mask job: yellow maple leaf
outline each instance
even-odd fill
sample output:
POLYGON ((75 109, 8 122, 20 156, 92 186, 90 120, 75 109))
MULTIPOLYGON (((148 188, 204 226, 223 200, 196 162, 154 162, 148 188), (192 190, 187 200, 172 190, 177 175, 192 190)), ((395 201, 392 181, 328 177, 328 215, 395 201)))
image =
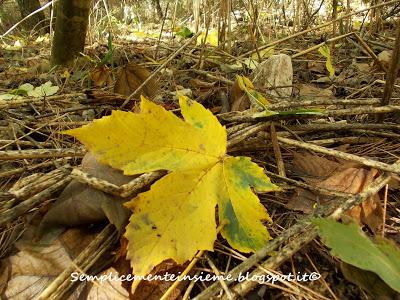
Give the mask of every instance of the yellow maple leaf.
POLYGON ((69 130, 64 133, 77 137, 102 162, 122 170, 127 174, 135 174, 163 169, 172 171, 152 185, 150 190, 140 194, 125 205, 133 211, 125 235, 129 241, 127 254, 135 275, 145 276, 158 264, 167 259, 173 259, 179 263, 192 259, 198 250, 212 250, 217 235, 215 219, 215 206, 219 208, 219 223, 226 219, 229 223, 222 229, 222 234, 233 247, 240 251, 247 252, 255 251, 268 241, 269 235, 262 221, 271 221, 268 213, 251 189, 264 192, 279 190, 264 173, 262 169, 246 157, 231 157, 226 155, 227 141, 226 130, 212 113, 200 104, 184 96, 180 96, 179 100, 184 121, 172 113, 142 97, 141 113, 114 111, 111 116, 104 117, 80 128, 69 130))

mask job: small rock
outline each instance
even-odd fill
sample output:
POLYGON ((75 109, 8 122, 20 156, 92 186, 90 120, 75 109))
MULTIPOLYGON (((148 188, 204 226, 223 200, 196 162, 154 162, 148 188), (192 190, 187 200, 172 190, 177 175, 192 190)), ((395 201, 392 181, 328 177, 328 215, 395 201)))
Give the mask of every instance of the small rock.
POLYGON ((392 52, 394 51, 390 50, 385 50, 378 54, 378 59, 381 63, 387 70, 389 67, 391 62, 392 52))
POLYGON ((268 89, 266 94, 271 97, 281 98, 286 97, 290 97, 292 93, 293 71, 291 59, 288 55, 284 54, 280 54, 276 55, 273 55, 267 60, 258 65, 258 67, 254 70, 252 75, 254 84, 257 88, 268 89), (276 87, 280 87, 286 86, 283 88, 270 89, 276 87))

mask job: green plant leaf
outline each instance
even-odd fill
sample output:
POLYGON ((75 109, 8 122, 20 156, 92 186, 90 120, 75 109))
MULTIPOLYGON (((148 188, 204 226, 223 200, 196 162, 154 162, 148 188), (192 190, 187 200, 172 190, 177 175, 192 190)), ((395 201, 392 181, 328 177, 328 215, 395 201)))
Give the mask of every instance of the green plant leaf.
POLYGON ((329 47, 326 44, 318 48, 318 52, 326 58, 326 67, 331 77, 335 75, 335 71, 333 66, 332 63, 330 51, 329 47))
POLYGON ((183 27, 177 32, 176 31, 176 35, 186 38, 189 38, 193 36, 193 32, 188 28, 185 26, 183 27))
POLYGON ((22 98, 22 96, 28 96, 30 91, 31 92, 34 88, 34 86, 29 83, 24 83, 26 84, 23 84, 16 89, 14 89, 5 94, 0 95, 0 100, 13 100, 22 98))
POLYGON ((26 84, 23 84, 20 86, 19 87, 17 90, 24 92, 25 92, 24 95, 28 95, 26 94, 34 89, 34 86, 33 85, 29 83, 24 83, 26 84))
POLYGON ((113 38, 112 39, 112 35, 110 31, 108 34, 108 50, 106 54, 105 54, 103 58, 96 66, 98 67, 109 64, 112 64, 113 59, 114 49, 112 42, 113 38))
POLYGON ((253 114, 253 117, 256 118, 269 117, 275 115, 280 115, 284 116, 293 115, 321 115, 323 111, 324 110, 318 109, 296 109, 298 110, 287 111, 277 112, 269 110, 266 110, 253 114))
POLYGON ((58 86, 54 86, 53 87, 52 82, 48 81, 40 86, 35 88, 32 90, 30 90, 27 92, 28 96, 35 97, 39 97, 50 96, 56 94, 59 88, 58 86))
POLYGON ((254 89, 254 86, 250 79, 245 76, 243 76, 237 75, 236 78, 239 88, 247 94, 251 102, 264 109, 264 110, 268 110, 267 107, 269 105, 269 101, 260 93, 254 89))
POLYGON ((22 97, 18 95, 12 94, 6 93, 8 94, 1 94, 0 96, 0 100, 13 100, 22 98, 22 97))
POLYGON ((278 112, 279 115, 321 115, 323 111, 322 109, 298 109, 296 110, 286 111, 278 112))
POLYGON ((356 223, 344 224, 338 222, 333 219, 327 218, 317 218, 312 220, 312 223, 318 227, 319 234, 326 245, 331 248, 331 254, 338 257, 343 261, 358 268, 376 273, 385 283, 398 292, 400 292, 400 250, 395 243, 386 239, 378 239, 374 242, 369 238, 366 235, 356 223))

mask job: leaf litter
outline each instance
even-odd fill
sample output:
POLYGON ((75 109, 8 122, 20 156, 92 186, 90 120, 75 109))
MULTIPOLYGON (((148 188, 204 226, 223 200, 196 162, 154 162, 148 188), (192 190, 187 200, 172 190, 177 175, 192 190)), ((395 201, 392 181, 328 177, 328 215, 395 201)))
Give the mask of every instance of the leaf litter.
MULTIPOLYGON (((53 170, 61 170, 70 175, 72 165, 97 178, 105 179, 117 186, 128 184, 134 179, 112 169, 92 173, 79 163, 84 153, 79 143, 58 132, 87 124, 94 119, 112 115, 111 110, 117 109, 180 44, 166 46, 162 41, 158 48, 159 61, 154 61, 154 49, 146 42, 125 43, 120 40, 122 47, 114 46, 113 61, 123 72, 118 75, 118 70, 106 63, 107 67, 81 59, 73 69, 52 72, 40 60, 32 60, 21 66, 10 65, 0 75, 0 79, 6 89, 2 92, 19 97, 0 101, 0 107, 5 109, 0 120, 2 151, 19 150, 24 156, 26 150, 44 149, 48 150, 75 149, 71 158, 45 156, 39 151, 33 156, 2 159, 0 172, 2 181, 1 210, 4 216, 17 212, 11 224, 2 224, 0 246, 8 256, 2 262, 14 257, 15 269, 20 263, 16 258, 30 259, 29 250, 19 249, 13 241, 19 236, 20 224, 29 227, 30 216, 38 214, 55 214, 43 229, 46 233, 53 227, 66 226, 66 235, 78 224, 86 228, 102 229, 105 223, 111 222, 122 230, 131 212, 121 204, 138 194, 137 201, 128 202, 133 212, 131 219, 144 221, 143 214, 135 214, 135 210, 147 209, 146 202, 155 188, 159 187, 159 206, 166 206, 162 197, 171 186, 163 187, 159 181, 150 187, 151 180, 126 199, 91 187, 80 182, 76 189, 62 186, 52 192, 48 189, 55 183, 42 176, 53 170), (34 90, 50 81, 54 89, 31 98, 23 92, 15 92, 24 84, 31 84, 34 90), (42 200, 20 214, 18 204, 44 191, 42 200), (104 175, 116 171, 123 180, 116 182, 104 175), (120 81, 121 91, 112 88, 114 78, 120 81), (31 174, 35 179, 24 181, 31 174)), ((193 52, 185 51, 168 65, 168 72, 160 72, 156 78, 143 88, 142 93, 157 103, 179 115, 179 106, 172 96, 190 87, 197 100, 216 114, 219 120, 228 130, 228 155, 251 156, 251 160, 231 158, 225 162, 243 165, 276 174, 276 156, 269 139, 268 122, 275 122, 278 136, 286 136, 390 164, 399 156, 398 127, 395 115, 389 112, 382 128, 373 121, 373 112, 349 114, 345 117, 329 110, 363 107, 356 96, 367 105, 376 105, 376 97, 381 97, 383 86, 378 82, 368 87, 368 83, 381 78, 372 64, 362 65, 364 71, 357 71, 360 63, 350 64, 340 61, 348 55, 339 47, 328 56, 325 51, 319 56, 318 50, 306 55, 308 62, 292 59, 294 80, 292 94, 296 99, 271 99, 266 96, 268 89, 260 90, 258 84, 251 89, 269 101, 268 109, 275 112, 293 110, 292 106, 310 111, 321 109, 329 111, 325 116, 262 116, 266 126, 253 127, 254 121, 240 105, 233 111, 226 104, 235 97, 229 82, 234 83, 237 75, 252 78, 251 70, 259 66, 257 52, 240 62, 226 57, 206 56, 202 66, 205 74, 190 68, 198 63, 199 57, 193 57, 193 52), (348 100, 358 104, 339 104, 342 99, 354 93, 348 100), (223 65, 235 66, 233 73, 223 72, 223 65), (328 76, 332 69, 338 75, 336 83, 328 76), (223 106, 227 114, 218 114, 223 106), (222 61, 215 65, 216 58, 222 61), (316 102, 305 105, 310 100, 316 102)), ((340 201, 315 192, 313 186, 338 192, 358 194, 383 173, 376 169, 316 155, 302 156, 303 166, 294 166, 298 151, 291 146, 279 143, 282 158, 289 178, 309 185, 310 189, 301 189, 276 176, 269 175, 274 183, 284 188, 281 192, 264 194, 261 185, 258 190, 248 187, 245 195, 251 200, 244 207, 247 214, 237 216, 243 227, 252 228, 256 222, 263 241, 270 239, 265 233, 267 227, 272 239, 284 235, 299 217, 314 211, 319 206, 340 201), (275 223, 260 222, 271 218, 275 223), (269 217, 264 212, 268 207, 269 217)), ((238 244, 228 225, 218 237, 215 223, 231 213, 236 201, 226 202, 221 200, 223 209, 215 211, 211 202, 205 220, 195 215, 181 215, 189 224, 196 223, 203 231, 203 226, 211 231, 208 248, 215 251, 209 255, 220 270, 229 270, 235 265, 241 265, 242 259, 234 253, 233 247, 245 252, 261 247, 262 242, 245 249, 242 237, 238 244)), ((371 232, 381 233, 385 216, 385 235, 399 242, 398 201, 398 190, 390 187, 387 200, 383 192, 371 196, 348 213, 361 225, 366 225, 371 232)), ((335 295, 345 298, 355 291, 334 282, 343 276, 321 250, 312 246, 302 249, 299 255, 289 257, 300 272, 314 267, 301 259, 303 253, 311 253, 319 269, 335 295)), ((31 270, 32 276, 43 284, 28 286, 27 295, 38 295, 62 270, 57 268, 47 274, 45 268, 31 270)), ((163 282, 141 282, 136 297, 146 299, 157 299, 170 288, 163 282)), ((201 160, 191 163, 189 159, 175 166, 170 159, 167 167, 156 160, 140 170, 169 169, 198 166, 201 160)), ((181 272, 186 266, 163 260, 152 272, 181 272)), ((296 49, 320 43, 311 37, 303 37, 294 43, 287 42, 286 47, 296 49)), ((15 280, 8 278, 1 280, 2 294, 4 285, 25 289, 20 276, 15 272, 15 280)), ((101 46, 85 49, 87 57, 106 57, 108 52, 101 46)), ((111 247, 104 241, 104 251, 110 254, 127 247, 122 238, 111 247)), ((297 294, 294 288, 276 288, 267 291, 275 295, 297 294)), ((233 180, 217 191, 207 188, 207 193, 216 192, 222 200, 229 186, 239 184, 233 180)), ((131 291, 128 285, 125 292, 115 285, 120 295, 104 293, 104 297, 126 297, 131 291)), ((205 261, 200 260, 191 272, 203 270, 213 273, 205 261)), ((5 55, 12 56, 21 48, 18 44, 30 45, 24 41, 6 49, 5 55)), ((180 298, 190 286, 186 283, 174 291, 173 297, 180 298)), ((129 104, 129 109, 139 112, 139 92, 129 104)), ((318 282, 315 290, 326 296, 331 295, 324 284, 318 282)), ((292 271, 293 264, 284 262, 278 269, 284 274, 292 271)), ((183 125, 184 129, 178 137, 200 136, 183 125)), ((91 285, 90 297, 100 296, 99 285, 91 285)), ((56 263, 57 259, 39 253, 38 259, 56 263)), ((187 236, 187 245, 201 239, 198 234, 187 236)), ((114 265, 95 272, 106 274, 119 268, 114 265)), ((27 46, 27 55, 37 56, 38 48, 27 46)), ((119 270, 119 274, 128 274, 132 271, 127 260, 124 271, 119 270)), ((192 295, 196 295, 207 287, 193 287, 192 295)), ((176 185, 176 177, 171 177, 172 171, 164 177, 176 185)), ((244 44, 232 50, 242 53, 247 50, 244 44)), ((127 164, 121 157, 114 164, 121 166, 127 164)), ((75 256, 63 262, 62 267, 67 267, 75 256)), ((106 133, 100 130, 92 135, 96 138, 106 133)), ((195 246, 182 260, 193 256, 195 246)), ((183 186, 188 176, 178 177, 183 186)), ((159 130, 167 134, 169 130, 158 125, 159 130)), ((241 88, 239 97, 249 95, 241 88)), ((215 36, 211 35, 210 43, 215 43, 215 36)), ((130 132, 126 130, 124 138, 130 137, 130 132)), ((257 292, 262 294, 264 288, 257 288, 257 292)), ((211 45, 206 43, 207 49, 214 50, 211 45)), ((93 235, 87 234, 89 241, 93 240, 93 235)), ((74 237, 75 242, 85 239, 74 237)), ((363 293, 356 290, 357 298, 363 293)), ((188 212, 196 208, 187 206, 188 212)), ((162 230, 157 227, 155 236, 162 230)), ((144 159, 135 163, 143 165, 144 159)), ((398 105, 395 98, 391 105, 398 105)), ((185 228, 179 228, 185 236, 185 228)), ((148 156, 160 155, 163 151, 148 156)), ((214 136, 207 139, 212 143, 214 136)), ((136 165, 127 168, 132 171, 136 165)), ((142 154, 146 156, 147 147, 142 154)))

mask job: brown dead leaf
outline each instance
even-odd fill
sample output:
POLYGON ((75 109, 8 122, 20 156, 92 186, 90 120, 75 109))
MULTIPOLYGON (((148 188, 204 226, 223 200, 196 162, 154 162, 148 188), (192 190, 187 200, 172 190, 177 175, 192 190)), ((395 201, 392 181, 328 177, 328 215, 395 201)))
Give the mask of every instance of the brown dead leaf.
POLYGON ((229 98, 229 102, 231 109, 231 111, 242 111, 248 109, 250 106, 250 101, 247 96, 245 92, 241 89, 237 80, 238 79, 236 79, 231 89, 230 97, 229 98))
POLYGON ((203 81, 195 78, 189 80, 190 89, 193 91, 193 94, 197 101, 201 103, 203 102, 209 97, 215 94, 215 82, 212 83, 203 81))
POLYGON ((46 59, 34 57, 26 60, 26 65, 28 68, 28 73, 33 74, 39 74, 46 73, 51 69, 50 65, 50 61, 46 59))
POLYGON ((340 169, 340 164, 337 162, 305 152, 306 153, 294 153, 293 166, 294 170, 301 176, 303 180, 310 184, 316 183, 324 180, 340 169))
POLYGON ((192 88, 200 88, 209 89, 215 86, 215 82, 206 82, 196 78, 193 78, 189 80, 189 83, 192 88))
MULTIPOLYGON (((95 233, 79 229, 71 229, 58 238, 50 245, 40 246, 24 243, 20 243, 16 245, 19 251, 18 253, 1 261, 0 276, 0 299, 35 299, 65 268, 69 267, 72 262, 83 249, 93 240, 95 233)), ((68 299, 78 299, 84 288, 84 284, 80 284, 73 292, 68 299)))
MULTIPOLYGON (((134 63, 129 63, 121 69, 117 78, 114 89, 114 92, 123 95, 128 96, 132 94, 151 74, 146 68, 138 65, 134 63)), ((138 97, 142 94, 150 98, 154 98, 158 93, 159 87, 156 81, 152 79, 138 92, 136 96, 138 97)))
MULTIPOLYGON (((294 161, 294 168, 307 183, 317 186, 317 187, 335 191, 356 194, 362 192, 366 186, 370 184, 379 173, 374 169, 368 170, 352 163, 343 164, 310 154, 296 153, 294 161)), ((380 199, 378 193, 366 200, 346 213, 359 223, 367 225, 371 230, 375 232, 381 228, 383 212, 380 199)), ((322 197, 309 191, 298 188, 292 198, 287 204, 288 208, 302 211, 305 213, 311 213, 315 204, 319 201, 322 205, 333 199, 328 197, 322 197)))
MULTIPOLYGON (((133 295, 129 295, 131 299, 140 300, 158 300, 168 289, 175 281, 169 280, 142 280, 135 290, 133 295)), ((126 276, 133 273, 130 262, 126 259, 127 247, 127 240, 122 237, 120 250, 117 254, 117 259, 113 266, 118 272, 120 276, 124 275, 126 276)), ((154 277, 158 275, 162 276, 165 274, 173 274, 177 277, 183 272, 187 265, 178 265, 172 260, 166 260, 155 267, 150 274, 154 277)), ((182 280, 178 286, 167 299, 169 300, 182 299, 181 295, 184 288, 189 283, 182 280)), ((131 292, 132 281, 126 281, 122 283, 125 289, 131 292)), ((188 275, 195 275, 192 270, 188 275)))
POLYGON ((323 62, 309 61, 307 65, 308 70, 313 72, 321 74, 325 74, 326 70, 326 67, 325 62, 323 62))
POLYGON ((122 104, 125 100, 126 98, 120 95, 98 89, 91 89, 85 91, 87 98, 80 101, 80 103, 88 104, 89 103, 101 103, 118 104, 122 104))
MULTIPOLYGON (((115 261, 112 266, 118 272, 120 276, 122 275, 126 275, 133 274, 133 271, 131 267, 130 261, 126 259, 128 240, 124 237, 122 236, 120 240, 120 247, 118 251, 115 256, 115 261)), ((122 285, 129 293, 131 297, 132 287, 132 281, 122 281, 122 285)))
POLYGON ((94 69, 90 72, 90 77, 93 82, 95 86, 100 87, 106 86, 107 85, 111 85, 112 82, 111 77, 111 73, 110 69, 107 66, 103 65, 105 66, 98 67, 94 69))
MULTIPOLYGON (((130 299, 129 296, 129 292, 122 286, 122 282, 117 280, 108 280, 102 281, 101 279, 95 281, 91 283, 91 287, 88 293, 84 299, 89 300, 106 300, 110 299, 121 300, 126 300, 130 299)), ((97 275, 99 279, 101 275, 108 276, 119 276, 119 274, 114 268, 110 268, 97 275)))
POLYGON ((312 85, 306 84, 301 84, 298 86, 299 92, 299 96, 302 97, 309 98, 317 100, 328 99, 334 99, 333 92, 331 91, 332 90, 319 88, 312 85))
MULTIPOLYGON (((122 205, 126 199, 105 193, 74 180, 63 190, 56 202, 50 209, 41 221, 38 232, 39 237, 53 229, 57 230, 61 227, 74 226, 102 221, 108 219, 118 230, 122 229, 128 220, 130 211, 122 205)), ((121 185, 127 183, 132 180, 135 176, 126 176, 120 171, 103 164, 98 163, 92 154, 87 153, 82 161, 82 170, 95 177, 105 180, 116 185, 121 185)))
MULTIPOLYGON (((381 202, 378 194, 376 194, 369 198, 368 198, 358 206, 347 212, 347 216, 348 215, 354 218, 353 219, 357 220, 359 224, 364 224, 368 226, 371 230, 375 232, 382 228, 383 210, 381 206, 381 202)), ((351 186, 353 191, 347 191, 345 192, 356 193, 362 192, 369 184, 371 184, 379 172, 375 169, 368 171, 364 169, 358 169, 357 172, 358 178, 355 180, 357 183, 352 182, 351 186), (361 176, 360 172, 364 173, 361 176), (359 185, 357 189, 357 184, 361 184, 359 185)))
POLYGON ((76 258, 93 240, 96 234, 98 234, 98 229, 91 230, 79 227, 74 227, 76 228, 71 228, 66 231, 59 236, 58 239, 68 253, 71 258, 76 258))
MULTIPOLYGON (((132 298, 140 300, 159 300, 162 296, 175 281, 156 280, 152 281, 145 280, 147 281, 141 281, 134 293, 132 298)), ((155 267, 151 273, 153 276, 160 275, 169 274, 173 274, 178 277, 180 273, 184 271, 186 265, 180 265, 176 264, 173 260, 166 260, 160 264, 155 267)), ((182 280, 176 289, 169 295, 168 300, 182 299, 182 291, 184 287, 189 283, 182 280)), ((193 276, 193 273, 188 274, 193 276)))

